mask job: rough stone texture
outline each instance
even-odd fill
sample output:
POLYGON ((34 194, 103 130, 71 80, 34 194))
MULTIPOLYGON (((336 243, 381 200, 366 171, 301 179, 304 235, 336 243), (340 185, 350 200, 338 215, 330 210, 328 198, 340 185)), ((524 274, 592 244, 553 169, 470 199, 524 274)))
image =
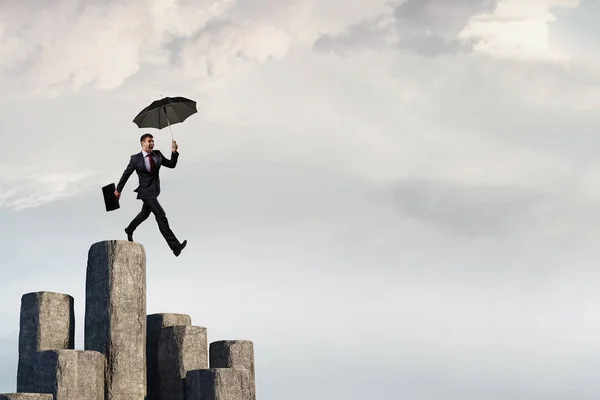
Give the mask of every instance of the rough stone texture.
POLYGON ((101 353, 94 351, 72 350, 46 350, 38 353, 35 368, 35 380, 25 392, 32 393, 50 393, 54 396, 54 400, 104 400, 104 372, 105 358, 101 353))
POLYGON ((185 400, 185 379, 188 371, 192 370, 208 368, 207 331, 205 327, 193 326, 170 326, 162 329, 159 336, 158 353, 158 370, 160 381, 160 400, 185 400))
POLYGON ((255 375, 254 352, 253 342, 246 340, 225 340, 214 342, 210 344, 210 368, 228 368, 245 369, 249 370, 250 376, 251 396, 251 400, 255 400, 256 396, 255 375))
POLYGON ((0 394, 0 400, 53 400, 53 394, 26 393, 6 393, 4 394, 0 394))
POLYGON ((144 247, 138 243, 119 240, 111 240, 93 244, 88 253, 86 285, 85 331, 84 349, 98 351, 106 356, 106 385, 105 389, 107 400, 144 400, 146 395, 146 257, 144 247))
POLYGON ((250 370, 243 368, 213 368, 209 369, 189 371, 186 378, 186 400, 251 400, 253 395, 250 370))
POLYGON ((19 355, 17 371, 17 392, 25 392, 33 376, 33 370, 38 351, 58 349, 74 349, 75 320, 74 311, 74 300, 72 296, 60 293, 42 291, 24 294, 21 300, 19 346, 19 355))
POLYGON ((147 373, 147 400, 160 400, 160 381, 158 373, 158 346, 160 333, 163 328, 173 326, 191 326, 191 317, 185 314, 167 313, 160 313, 156 314, 151 314, 147 316, 147 341, 146 345, 147 373))

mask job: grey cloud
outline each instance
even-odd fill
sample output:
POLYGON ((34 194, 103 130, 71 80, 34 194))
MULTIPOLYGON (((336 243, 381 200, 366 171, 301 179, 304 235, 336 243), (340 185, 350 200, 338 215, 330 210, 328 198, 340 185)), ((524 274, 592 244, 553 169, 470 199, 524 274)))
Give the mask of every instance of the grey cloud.
POLYGON ((228 20, 219 20, 210 24, 197 35, 185 41, 180 48, 178 61, 187 76, 214 76, 227 75, 236 70, 241 65, 245 66, 249 63, 259 63, 274 59, 280 59, 286 54, 289 46, 290 38, 285 32, 269 24, 256 24, 245 22, 240 23, 228 20))
POLYGON ((498 2, 498 0, 408 0, 396 7, 394 14, 398 22, 404 26, 412 26, 424 29, 429 29, 440 32, 449 31, 451 34, 456 33, 464 27, 470 17, 484 12, 493 10, 498 2))
POLYGON ((457 40, 457 35, 467 24, 471 16, 495 9, 498 0, 457 0, 453 1, 435 0, 408 0, 394 7, 390 14, 366 20, 352 26, 345 32, 338 34, 323 34, 315 43, 315 50, 322 52, 327 51, 342 52, 350 50, 378 48, 382 47, 407 49, 423 55, 434 55, 446 53, 452 53, 470 50, 474 42, 465 42, 457 40))
POLYGON ((467 50, 465 46, 456 40, 448 40, 439 35, 430 35, 419 33, 415 33, 413 34, 407 34, 401 43, 401 47, 404 47, 424 56, 433 56, 441 54, 461 52, 463 50, 467 50))
POLYGON ((353 26, 346 32, 339 34, 323 34, 316 41, 314 46, 317 51, 326 51, 334 49, 337 51, 343 51, 343 49, 367 48, 371 49, 384 48, 389 45, 387 41, 383 40, 384 36, 389 29, 385 22, 385 17, 378 17, 378 18, 361 22, 353 26))
POLYGON ((542 188, 492 184, 478 186, 440 182, 414 180, 399 182, 390 189, 392 196, 399 212, 410 217, 437 227, 451 234, 469 237, 502 237, 526 234, 558 222, 570 212, 569 197, 542 188))

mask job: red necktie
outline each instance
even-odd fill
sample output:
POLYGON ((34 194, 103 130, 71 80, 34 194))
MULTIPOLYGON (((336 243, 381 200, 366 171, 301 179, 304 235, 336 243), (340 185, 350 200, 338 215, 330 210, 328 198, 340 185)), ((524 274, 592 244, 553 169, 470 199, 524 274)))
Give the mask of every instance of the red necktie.
POLYGON ((149 154, 148 154, 150 165, 150 173, 153 173, 155 169, 155 163, 151 153, 149 154))

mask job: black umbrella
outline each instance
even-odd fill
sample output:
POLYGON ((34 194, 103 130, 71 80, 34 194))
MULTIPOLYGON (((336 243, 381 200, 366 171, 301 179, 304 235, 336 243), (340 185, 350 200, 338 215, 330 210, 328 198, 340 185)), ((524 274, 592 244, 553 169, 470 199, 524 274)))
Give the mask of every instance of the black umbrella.
POLYGON ((133 122, 140 128, 150 127, 151 128, 162 129, 168 126, 172 136, 171 125, 185 121, 190 116, 197 113, 196 102, 192 100, 182 97, 166 97, 155 101, 145 108, 134 118, 133 122))

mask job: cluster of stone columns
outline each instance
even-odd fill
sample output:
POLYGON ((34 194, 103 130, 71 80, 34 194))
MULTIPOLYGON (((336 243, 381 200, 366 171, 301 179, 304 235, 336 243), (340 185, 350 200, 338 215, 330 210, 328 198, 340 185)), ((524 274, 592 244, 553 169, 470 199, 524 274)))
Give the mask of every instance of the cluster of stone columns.
POLYGON ((17 393, 0 394, 1 400, 256 400, 253 342, 241 340, 208 342, 206 327, 192 325, 190 315, 170 313, 146 315, 146 256, 143 246, 134 242, 115 240, 95 243, 88 252, 84 333, 84 350, 74 349, 75 325, 74 298, 66 294, 50 292, 26 293, 21 300, 21 314, 19 338, 19 357, 17 375, 17 393))

